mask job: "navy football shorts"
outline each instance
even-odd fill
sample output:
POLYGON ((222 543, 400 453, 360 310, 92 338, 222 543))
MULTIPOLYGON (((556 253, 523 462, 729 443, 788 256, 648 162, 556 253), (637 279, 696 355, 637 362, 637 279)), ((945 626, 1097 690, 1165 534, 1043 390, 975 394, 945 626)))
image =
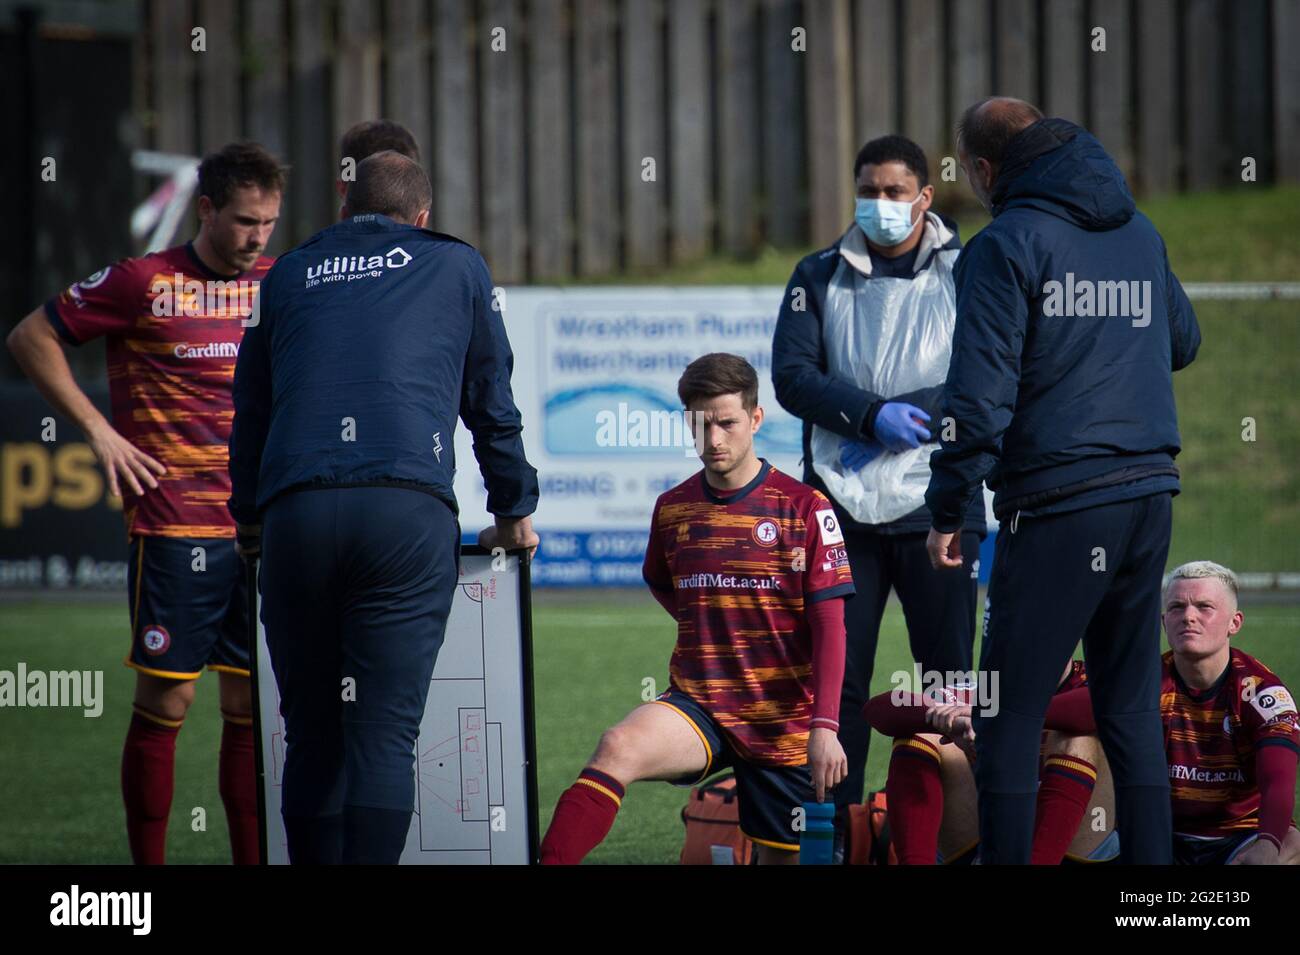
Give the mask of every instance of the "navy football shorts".
POLYGON ((1221 837, 1201 837, 1174 832, 1173 837, 1173 849, 1174 865, 1226 865, 1258 839, 1258 833, 1254 831, 1246 831, 1221 837))
POLYGON ((740 828, 744 835, 756 844, 784 850, 799 851, 799 834, 794 828, 795 810, 815 798, 808 766, 767 766, 748 761, 737 753, 727 739, 720 725, 689 695, 674 688, 656 697, 654 703, 672 708, 690 722, 704 744, 708 759, 705 769, 700 774, 672 781, 675 786, 695 786, 719 771, 732 767, 735 775, 740 828))
POLYGON ((124 664, 140 672, 164 678, 195 679, 205 669, 249 675, 248 633, 248 601, 244 563, 235 550, 234 539, 137 536, 131 538, 128 577, 132 635, 131 650, 124 664))

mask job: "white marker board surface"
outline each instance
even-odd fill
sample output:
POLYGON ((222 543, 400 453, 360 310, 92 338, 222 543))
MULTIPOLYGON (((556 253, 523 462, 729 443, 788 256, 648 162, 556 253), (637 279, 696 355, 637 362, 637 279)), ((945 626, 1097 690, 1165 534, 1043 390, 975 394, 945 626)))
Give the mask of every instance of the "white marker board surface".
MULTIPOLYGON (((530 597, 527 565, 516 552, 494 558, 479 547, 463 547, 460 578, 433 675, 417 742, 417 782, 414 815, 400 864, 527 864, 536 856, 536 792, 532 700, 530 597)), ((285 731, 278 707, 280 702, 257 604, 257 662, 256 666, 258 762, 264 806, 263 854, 269 865, 289 863, 280 805, 281 774, 285 753, 285 731)))

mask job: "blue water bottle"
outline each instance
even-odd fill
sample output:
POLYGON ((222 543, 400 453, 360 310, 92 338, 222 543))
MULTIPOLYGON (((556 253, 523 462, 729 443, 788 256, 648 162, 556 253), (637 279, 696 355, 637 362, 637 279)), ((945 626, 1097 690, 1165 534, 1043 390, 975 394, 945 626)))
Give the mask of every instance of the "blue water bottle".
POLYGON ((833 863, 835 803, 831 802, 804 802, 802 806, 805 818, 805 826, 800 838, 799 865, 829 865, 833 863))

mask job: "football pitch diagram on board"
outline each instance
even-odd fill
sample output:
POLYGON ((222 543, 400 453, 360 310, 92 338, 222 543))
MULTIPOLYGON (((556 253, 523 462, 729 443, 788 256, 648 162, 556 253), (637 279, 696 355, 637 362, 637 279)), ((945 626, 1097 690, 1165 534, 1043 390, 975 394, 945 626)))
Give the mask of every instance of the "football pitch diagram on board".
MULTIPOLYGON (((533 858, 536 840, 536 794, 532 715, 530 614, 527 568, 515 553, 494 558, 479 547, 464 547, 460 575, 416 743, 416 801, 401 864, 526 864, 533 858)), ((265 815, 264 845, 268 864, 288 864, 288 853, 280 807, 280 791, 285 755, 284 727, 279 711, 279 699, 258 607, 257 652, 258 735, 265 815)))

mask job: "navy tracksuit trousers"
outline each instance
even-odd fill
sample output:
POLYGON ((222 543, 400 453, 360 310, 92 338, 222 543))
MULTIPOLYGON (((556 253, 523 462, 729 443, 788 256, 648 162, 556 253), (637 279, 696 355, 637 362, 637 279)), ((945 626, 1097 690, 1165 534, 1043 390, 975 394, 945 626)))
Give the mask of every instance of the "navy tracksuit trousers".
POLYGON ((287 493, 270 503, 264 517, 261 573, 262 613, 286 730, 286 754, 282 780, 282 806, 291 863, 396 863, 405 844, 415 800, 415 744, 458 577, 459 526, 448 504, 422 491, 389 487, 322 488, 287 493))
POLYGON ((845 604, 846 642, 846 667, 841 698, 839 739, 849 764, 846 778, 834 791, 838 819, 843 820, 846 806, 863 801, 865 774, 871 731, 861 711, 869 698, 881 620, 891 589, 897 591, 905 618, 912 657, 926 671, 972 671, 978 583, 979 534, 962 531, 963 570, 942 571, 932 568, 925 547, 926 533, 886 534, 844 529, 845 542, 856 592, 845 604))
POLYGON ((988 597, 988 616, 981 649, 980 671, 998 674, 997 713, 974 716, 981 863, 1029 863, 1035 812, 1040 735, 1048 703, 1077 644, 1082 639, 1098 732, 1113 776, 1122 863, 1172 864, 1170 795, 1159 706, 1161 679, 1160 601, 1162 577, 1170 541, 1171 494, 1161 493, 1060 514, 1003 522, 998 535, 988 597))

